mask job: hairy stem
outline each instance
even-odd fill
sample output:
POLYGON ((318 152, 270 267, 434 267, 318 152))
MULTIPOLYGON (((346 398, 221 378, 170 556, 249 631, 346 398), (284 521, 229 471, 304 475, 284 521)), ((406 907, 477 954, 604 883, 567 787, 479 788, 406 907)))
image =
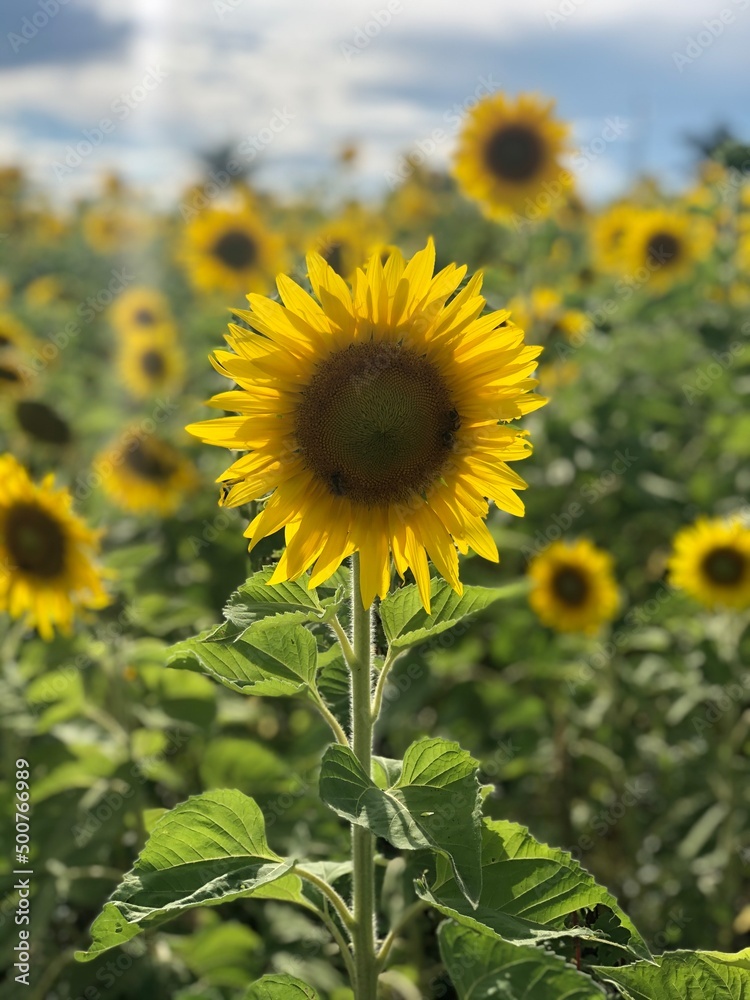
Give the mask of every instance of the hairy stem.
MULTIPOLYGON (((375 895, 374 838, 368 829, 352 824, 353 891, 354 928, 352 933, 354 948, 355 977, 354 988, 356 1000, 375 1000, 377 989, 377 968, 375 952, 375 895)), ((371 775, 373 726, 371 706, 372 687, 371 624, 371 609, 363 607, 360 589, 360 558, 356 552, 352 558, 352 599, 351 603, 353 660, 351 670, 352 748, 366 774, 371 775)))

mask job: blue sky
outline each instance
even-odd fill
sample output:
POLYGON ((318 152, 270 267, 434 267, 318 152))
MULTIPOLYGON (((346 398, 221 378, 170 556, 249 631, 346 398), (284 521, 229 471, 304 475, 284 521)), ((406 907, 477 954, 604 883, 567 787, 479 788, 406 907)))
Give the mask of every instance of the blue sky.
MULTIPOLYGON (((464 107, 487 82, 513 93, 532 90, 556 99, 559 115, 573 124, 582 191, 597 199, 619 192, 639 168, 656 172, 674 186, 686 182, 691 154, 684 137, 725 123, 750 140, 747 57, 750 46, 750 0, 497 0, 493 3, 449 0, 330 0, 316 5, 304 0, 133 0, 3 0, 0 29, 0 163, 24 159, 36 179, 62 200, 84 193, 102 170, 114 167, 165 201, 196 174, 196 152, 226 143, 245 143, 260 185, 280 191, 299 191, 329 177, 336 152, 345 141, 358 141, 362 151, 352 190, 367 194, 383 187, 399 157, 419 141, 429 149, 435 129, 443 129, 453 107, 464 107), (607 122, 619 121, 619 135, 598 152, 607 122), (85 150, 80 163, 70 147, 85 150)), ((436 142, 429 161, 439 168, 450 160, 453 133, 436 142)))

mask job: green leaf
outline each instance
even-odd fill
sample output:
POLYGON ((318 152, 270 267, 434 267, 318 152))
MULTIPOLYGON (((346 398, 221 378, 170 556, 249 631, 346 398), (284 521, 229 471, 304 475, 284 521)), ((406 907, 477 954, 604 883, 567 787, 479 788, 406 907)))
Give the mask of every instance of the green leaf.
POLYGON ((560 1000, 600 1000, 605 994, 589 977, 582 974, 562 959, 542 948, 517 946, 447 921, 439 927, 438 936, 441 956, 457 992, 460 1000, 560 1000))
POLYGON ((156 824, 133 869, 128 873, 92 926, 93 944, 88 951, 75 953, 78 960, 91 960, 101 953, 130 939, 142 930, 155 926, 192 908, 213 905, 251 895, 260 887, 282 877, 291 869, 293 863, 276 855, 267 844, 262 812, 254 800, 235 790, 216 790, 192 797, 164 815, 156 824))
POLYGON ((386 636, 392 649, 405 649, 451 628, 464 618, 479 613, 498 600, 515 596, 526 592, 528 584, 523 580, 500 588, 487 588, 476 586, 465 587, 462 595, 458 595, 447 583, 435 578, 431 581, 431 610, 429 615, 422 606, 417 587, 413 585, 402 587, 384 599, 379 606, 379 613, 386 636))
POLYGON ((418 895, 447 916, 472 929, 493 933, 512 944, 533 944, 560 937, 572 937, 615 944, 642 958, 651 959, 649 949, 632 922, 621 909, 616 899, 595 881, 568 853, 536 841, 525 827, 506 821, 485 819, 482 841, 482 891, 477 908, 470 907, 447 866, 438 864, 436 884, 430 889, 423 879, 415 883, 418 895), (596 927, 576 926, 569 919, 574 912, 601 905, 611 911, 619 926, 614 936, 608 935, 596 927))
POLYGON ((166 665, 174 668, 193 670, 206 674, 229 688, 249 695, 268 696, 292 696, 301 694, 313 685, 317 667, 317 649, 314 636, 304 627, 272 619, 258 622, 244 632, 238 640, 212 640, 213 632, 207 632, 178 643, 168 651, 166 665))
POLYGON ((343 599, 343 592, 321 602, 315 589, 307 589, 306 576, 297 581, 289 581, 272 585, 268 583, 275 569, 270 567, 253 575, 233 593, 223 611, 226 619, 234 627, 233 631, 242 630, 265 618, 282 616, 285 625, 325 620, 333 614, 343 599))
MULTIPOLYGON (((449 861, 461 892, 475 903, 481 891, 480 840, 481 805, 477 775, 478 763, 456 743, 435 739, 422 739, 407 748, 399 779, 388 788, 382 788, 366 775, 351 749, 337 745, 330 747, 324 756, 320 780, 321 797, 337 814, 382 836, 397 848, 414 850, 428 848, 441 854, 449 861)), ((387 777, 387 770, 383 768, 380 775, 387 777)))
POLYGON ((657 958, 657 966, 644 961, 620 967, 595 967, 595 971, 606 981, 613 983, 628 1000, 750 1000, 750 948, 736 954, 709 952, 672 951, 657 958))
POLYGON ((256 981, 248 990, 245 996, 245 1000, 318 1000, 318 994, 314 989, 298 979, 289 975, 280 974, 278 975, 267 975, 256 981))

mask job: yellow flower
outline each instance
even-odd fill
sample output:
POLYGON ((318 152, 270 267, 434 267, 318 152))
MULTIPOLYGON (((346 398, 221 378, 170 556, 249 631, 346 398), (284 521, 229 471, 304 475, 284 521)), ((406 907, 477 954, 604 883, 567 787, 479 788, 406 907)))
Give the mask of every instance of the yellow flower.
POLYGON ((48 474, 38 486, 32 482, 25 468, 10 454, 0 455, 0 609, 36 628, 45 641, 53 638, 55 627, 66 634, 70 632, 75 615, 83 610, 100 608, 109 603, 94 559, 98 549, 98 535, 72 512, 72 497, 65 488, 55 488, 53 476, 48 474))
POLYGON ((132 333, 150 333, 159 328, 170 326, 173 321, 169 303, 166 297, 156 289, 143 286, 137 286, 128 289, 119 295, 111 307, 109 315, 111 323, 120 336, 126 336, 132 333))
POLYGON ((0 400, 4 397, 10 397, 14 398, 25 395, 32 383, 28 368, 19 363, 18 357, 10 353, 0 351, 0 400))
POLYGON ((696 523, 679 531, 674 540, 673 553, 668 565, 670 582, 674 586, 684 590, 708 608, 721 607, 744 609, 750 607, 750 529, 744 526, 739 519, 724 521, 717 519, 700 518, 696 523))
POLYGON ((65 296, 65 288, 61 279, 52 273, 34 278, 24 289, 24 297, 28 306, 32 308, 42 308, 61 301, 65 296))
POLYGON ((532 608, 544 624, 560 632, 574 632, 595 633, 604 622, 614 619, 619 603, 611 556, 584 538, 573 542, 556 541, 530 562, 528 572, 533 584, 529 599, 532 608))
POLYGON ((203 292, 224 292, 230 294, 238 294, 247 290, 267 291, 278 268, 282 266, 282 241, 272 234, 254 211, 218 208, 201 212, 187 224, 182 252, 182 258, 194 287, 203 292))
POLYGON ((9 349, 24 353, 28 352, 34 347, 34 336, 26 326, 9 313, 1 313, 0 318, 0 355, 9 349))
POLYGON ((580 346, 585 341, 593 326, 591 319, 583 311, 575 309, 565 309, 557 318, 551 328, 550 333, 560 333, 567 341, 575 346, 580 346))
POLYGON ((591 227, 591 237, 594 266, 601 271, 608 272, 617 272, 621 269, 622 243, 632 224, 632 220, 637 211, 633 206, 626 204, 615 204, 607 209, 604 213, 594 218, 591 227))
POLYGON ((146 435, 137 429, 126 431, 116 442, 96 458, 93 471, 100 477, 104 491, 111 500, 123 510, 134 513, 156 513, 167 515, 177 509, 187 493, 195 489, 198 479, 193 465, 174 447, 154 435, 146 435))
POLYGON ((552 118, 554 102, 541 100, 533 95, 520 95, 515 103, 500 92, 484 99, 468 114, 466 123, 460 135, 454 166, 454 174, 464 195, 478 202, 486 216, 501 220, 510 218, 514 213, 523 213, 534 219, 540 218, 561 205, 563 196, 567 196, 573 183, 572 175, 560 165, 559 158, 566 148, 567 126, 552 118))
POLYGON ((352 205, 338 218, 324 224, 308 244, 308 251, 319 254, 335 272, 346 280, 351 280, 357 268, 361 268, 375 250, 384 246, 382 239, 384 228, 382 224, 356 205, 352 205))
POLYGON ((697 264, 704 259, 710 251, 714 234, 711 225, 704 219, 689 213, 670 209, 649 209, 635 213, 629 228, 623 237, 620 246, 620 268, 622 272, 635 277, 646 268, 649 274, 647 287, 656 292, 661 292, 693 275, 697 264))
POLYGON ((207 443, 247 452, 219 477, 227 491, 222 503, 233 507, 265 496, 268 502, 246 531, 252 546, 285 526, 287 545, 271 582, 295 579, 313 566, 310 587, 329 579, 345 557, 359 550, 361 562, 361 594, 364 605, 389 591, 391 554, 400 577, 412 569, 424 607, 429 607, 430 579, 427 556, 454 589, 461 593, 456 547, 497 561, 497 548, 485 524, 489 497, 502 509, 520 516, 525 511, 515 492, 527 485, 506 463, 527 457, 531 450, 525 432, 507 424, 546 402, 532 393, 537 383, 532 377, 541 348, 525 346, 522 331, 507 321, 507 310, 485 314, 479 274, 454 296, 467 268, 450 264, 433 277, 435 250, 431 241, 407 263, 396 249, 384 267, 376 254, 355 274, 352 290, 317 253, 307 256, 309 278, 317 301, 283 274, 276 280, 283 305, 257 295, 248 295, 250 310, 237 313, 253 330, 230 324, 229 344, 233 351, 216 351, 212 364, 240 387, 212 398, 211 405, 241 414, 191 425, 188 430, 207 443))
POLYGON ((133 334, 123 341, 119 353, 119 367, 123 382, 134 398, 145 399, 160 393, 172 392, 181 386, 184 377, 185 361, 183 352, 168 327, 166 331, 157 331, 152 334, 133 334))

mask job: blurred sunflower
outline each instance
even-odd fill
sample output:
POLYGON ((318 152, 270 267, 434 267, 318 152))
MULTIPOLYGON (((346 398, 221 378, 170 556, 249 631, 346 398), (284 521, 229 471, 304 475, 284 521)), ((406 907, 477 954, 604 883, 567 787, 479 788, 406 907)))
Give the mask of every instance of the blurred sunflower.
POLYGON ((132 335, 123 340, 119 351, 118 364, 123 382, 128 390, 135 398, 144 399, 159 393, 171 392, 179 388, 183 381, 185 366, 184 353, 168 329, 166 333, 144 334, 132 335))
POLYGON ((729 521, 701 518, 694 524, 681 530, 675 537, 673 544, 673 554, 668 564, 669 576, 672 585, 684 590, 708 608, 723 607, 741 609, 750 608, 750 530, 738 520, 729 521))
POLYGON ((648 209, 634 213, 630 226, 621 240, 619 249, 622 272, 635 276, 644 267, 650 272, 648 287, 655 291, 664 291, 674 284, 690 277, 694 272, 697 264, 706 257, 711 247, 713 232, 711 225, 704 219, 689 213, 670 209, 648 209))
POLYGON ((249 294, 250 310, 237 313, 254 331, 232 324, 227 340, 234 353, 218 350, 212 359, 215 368, 240 387, 213 397, 209 405, 241 414, 192 424, 187 430, 209 444, 248 452, 221 475, 227 507, 267 496, 265 507, 245 530, 252 546, 285 526, 287 546, 270 582, 297 578, 314 565, 310 587, 330 578, 345 557, 359 550, 361 562, 361 597, 365 605, 389 590, 391 553, 400 577, 412 570, 424 607, 430 608, 429 556, 448 583, 460 594, 456 547, 497 561, 497 548, 484 522, 490 497, 502 509, 520 516, 525 510, 515 492, 527 484, 506 464, 529 456, 531 449, 526 433, 506 424, 541 406, 546 400, 532 394, 538 348, 524 345, 524 332, 508 322, 507 310, 482 315, 481 275, 476 275, 454 296, 467 268, 451 264, 434 276, 435 248, 432 241, 407 263, 396 249, 384 267, 376 254, 355 274, 353 291, 318 254, 307 255, 309 278, 318 302, 283 274, 276 280, 283 304, 249 294))
POLYGON ((32 482, 25 468, 11 454, 0 455, 0 609, 36 628, 43 639, 52 640, 55 628, 70 634, 75 615, 82 610, 103 608, 110 602, 102 586, 102 577, 94 562, 98 549, 98 533, 90 529, 72 511, 72 497, 66 489, 54 487, 54 477, 48 474, 38 486, 32 482))
POLYGON ((222 291, 231 294, 248 291, 267 291, 277 270, 283 266, 282 241, 269 231, 256 213, 246 210, 215 209, 202 212, 187 224, 182 251, 182 258, 194 287, 203 292, 222 291))
POLYGON ((21 353, 27 352, 34 347, 34 336, 26 326, 9 313, 0 313, 0 355, 7 349, 13 349, 21 353))
POLYGON ((466 122, 460 134, 454 165, 454 176, 466 197, 478 202, 484 213, 491 218, 502 220, 533 206, 535 219, 562 205, 560 198, 568 193, 572 185, 572 175, 560 165, 559 158, 566 150, 567 126, 551 117, 554 102, 541 100, 533 95, 522 95, 514 102, 500 92, 487 97, 468 113, 466 122), (559 191, 556 198, 550 191, 559 191))
POLYGON ((128 431, 95 459, 94 468, 101 478, 104 492, 121 509, 134 513, 156 513, 166 516, 176 510, 186 495, 198 485, 197 473, 192 464, 173 446, 154 435, 145 435, 138 431, 128 431))
POLYGON ((130 287, 117 297, 110 309, 109 318, 118 335, 125 336, 132 333, 149 333, 158 328, 168 326, 172 323, 172 315, 168 300, 158 289, 142 286, 130 287))
POLYGON ((52 273, 38 277, 29 282, 23 293, 26 304, 32 309, 45 307, 56 304, 65 298, 65 287, 62 279, 52 273))
POLYGON ((528 572, 533 584, 529 599, 532 608, 544 624, 560 632, 596 632, 601 625, 615 617, 619 601, 611 556, 584 538, 573 542, 556 541, 530 562, 528 572))
POLYGON ((25 394, 31 385, 31 379, 28 369, 23 366, 17 357, 12 354, 0 351, 0 401, 5 397, 16 398, 25 394))
POLYGON ((308 251, 319 254, 328 265, 340 276, 346 280, 351 280, 357 268, 361 268, 373 253, 387 246, 382 240, 384 232, 384 225, 358 206, 352 205, 337 219, 332 220, 321 227, 307 247, 308 251))
POLYGON ((629 230, 637 210, 631 205, 620 203, 610 207, 600 215, 593 219, 590 231, 594 266, 601 271, 612 273, 620 270, 621 264, 621 246, 626 234, 629 230))
POLYGON ((550 328, 550 334, 560 334, 570 343, 580 346, 586 338, 594 325, 588 315, 579 309, 564 309, 555 320, 550 328))
POLYGON ((89 208, 83 217, 83 232, 85 240, 93 250, 102 255, 108 255, 120 252, 131 251, 144 245, 153 237, 155 231, 153 221, 142 212, 131 206, 119 205, 108 205, 103 203, 89 208))

